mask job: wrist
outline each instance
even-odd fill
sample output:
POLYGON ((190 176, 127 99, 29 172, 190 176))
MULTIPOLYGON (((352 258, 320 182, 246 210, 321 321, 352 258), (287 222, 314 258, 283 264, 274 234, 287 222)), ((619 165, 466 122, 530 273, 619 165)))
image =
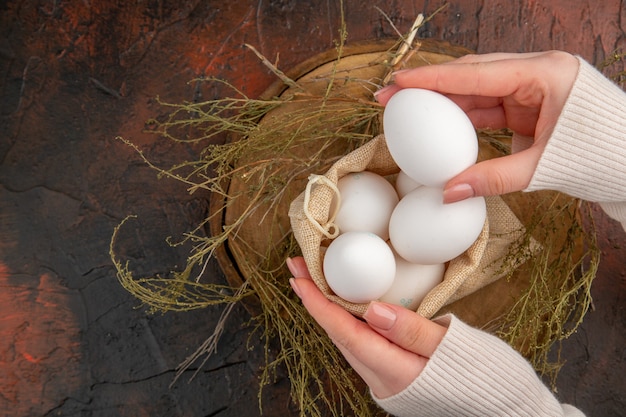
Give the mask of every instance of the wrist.
POLYGON ((626 128, 623 123, 626 118, 626 94, 616 85, 606 78, 588 63, 579 58, 580 66, 578 75, 560 116, 532 177, 526 191, 548 189, 560 191, 575 197, 591 201, 626 201, 626 128))
POLYGON ((420 410, 420 415, 428 416, 453 415, 562 415, 561 406, 537 376, 531 365, 520 355, 504 342, 496 337, 468 326, 453 316, 447 315, 438 320, 439 324, 450 323, 446 335, 422 372, 405 390, 393 396, 383 399, 375 398, 379 405, 392 414, 400 417, 415 415, 415 410, 420 410))

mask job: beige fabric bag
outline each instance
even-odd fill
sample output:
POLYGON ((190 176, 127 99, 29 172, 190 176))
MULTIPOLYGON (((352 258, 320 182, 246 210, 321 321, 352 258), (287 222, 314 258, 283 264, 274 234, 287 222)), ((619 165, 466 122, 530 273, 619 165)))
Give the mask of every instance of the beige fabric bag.
MULTIPOLYGON (((389 152, 383 135, 379 135, 361 147, 341 158, 322 176, 311 175, 306 189, 290 204, 289 215, 294 235, 299 245, 313 280, 325 296, 343 307, 354 315, 361 317, 369 305, 351 303, 335 295, 326 282, 322 269, 324 248, 328 246, 329 239, 336 237, 332 223, 331 202, 335 193, 337 181, 346 174, 353 172, 370 171, 386 177, 400 172, 389 152)), ((507 271, 503 266, 503 258, 524 232, 523 226, 505 203, 498 197, 487 197, 487 220, 479 237, 467 251, 449 262, 442 282, 428 293, 418 308, 417 313, 430 319, 439 309, 491 283, 505 275, 507 271)))

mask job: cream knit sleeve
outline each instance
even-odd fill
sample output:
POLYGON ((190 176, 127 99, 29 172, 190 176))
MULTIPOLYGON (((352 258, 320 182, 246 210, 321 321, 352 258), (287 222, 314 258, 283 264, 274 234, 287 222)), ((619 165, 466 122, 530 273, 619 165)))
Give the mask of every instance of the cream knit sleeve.
POLYGON ((384 399, 374 398, 381 407, 393 415, 398 417, 433 416, 532 416, 537 417, 584 416, 579 410, 568 405, 560 404, 550 391, 540 380, 532 367, 525 359, 499 338, 468 326, 454 316, 448 315, 435 320, 441 324, 449 326, 446 335, 422 372, 404 391, 384 399))
POLYGON ((589 201, 598 202, 608 214, 626 226, 626 93, 580 57, 580 66, 578 75, 565 105, 526 191, 546 189, 556 190, 589 201))

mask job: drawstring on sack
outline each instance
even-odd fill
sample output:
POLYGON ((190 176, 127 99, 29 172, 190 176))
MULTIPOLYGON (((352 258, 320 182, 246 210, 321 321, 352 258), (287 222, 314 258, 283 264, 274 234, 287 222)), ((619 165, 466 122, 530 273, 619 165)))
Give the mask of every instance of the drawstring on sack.
POLYGON ((315 227, 325 236, 330 239, 336 238, 340 232, 338 227, 334 222, 340 207, 341 199, 340 192, 336 185, 325 176, 321 175, 311 174, 308 179, 308 182, 306 186, 304 198, 304 214, 314 227, 315 227), (313 185, 317 183, 322 184, 330 188, 335 193, 336 203, 333 211, 330 215, 329 221, 326 224, 322 225, 312 216, 309 210, 310 195, 311 195, 313 185))

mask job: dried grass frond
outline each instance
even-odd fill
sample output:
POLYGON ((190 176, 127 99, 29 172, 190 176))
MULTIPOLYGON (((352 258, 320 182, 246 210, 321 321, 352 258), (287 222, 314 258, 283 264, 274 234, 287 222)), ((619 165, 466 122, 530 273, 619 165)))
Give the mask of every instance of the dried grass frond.
POLYGON ((609 78, 622 87, 626 87, 626 52, 616 49, 602 62, 598 65, 598 69, 604 73, 609 78))
MULTIPOLYGON (((543 248, 531 262, 527 262, 522 268, 530 283, 505 316, 501 317, 496 326, 496 334, 523 354, 540 374, 544 375, 556 390, 556 379, 563 364, 559 356, 554 361, 549 357, 558 345, 576 331, 592 303, 591 286, 598 269, 600 253, 596 239, 595 227, 591 213, 589 203, 549 192, 535 210, 527 231, 521 239, 526 240, 532 235, 541 242, 543 248), (558 224, 559 232, 554 232, 558 224)), ((510 263, 527 254, 523 241, 516 250, 512 250, 507 256, 510 263)))

